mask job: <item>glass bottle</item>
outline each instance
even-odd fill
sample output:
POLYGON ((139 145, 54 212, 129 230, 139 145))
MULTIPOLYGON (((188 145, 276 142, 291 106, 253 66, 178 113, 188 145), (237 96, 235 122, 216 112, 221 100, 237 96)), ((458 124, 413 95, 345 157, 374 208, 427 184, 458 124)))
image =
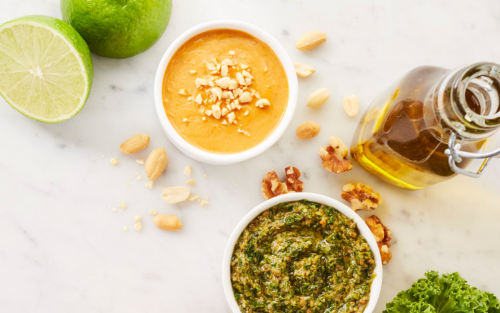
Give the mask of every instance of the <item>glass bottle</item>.
POLYGON ((350 150, 352 158, 366 170, 397 186, 408 189, 421 189, 449 179, 460 173, 477 177, 493 155, 500 151, 481 155, 477 154, 483 147, 487 139, 500 129, 500 65, 491 63, 478 63, 453 70, 430 66, 423 66, 414 69, 378 96, 364 114, 354 136, 350 150), (464 170, 474 158, 487 157, 478 173, 474 173, 464 170))

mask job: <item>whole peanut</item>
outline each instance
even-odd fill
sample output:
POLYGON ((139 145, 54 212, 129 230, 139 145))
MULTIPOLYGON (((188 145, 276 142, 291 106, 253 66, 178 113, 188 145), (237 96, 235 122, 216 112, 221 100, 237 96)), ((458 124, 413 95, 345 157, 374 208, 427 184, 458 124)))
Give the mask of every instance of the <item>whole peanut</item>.
POLYGON ((326 42, 327 38, 326 34, 324 32, 316 30, 317 31, 311 31, 306 33, 299 37, 299 38, 296 43, 296 48, 300 50, 305 51, 310 50, 326 42))
POLYGON ((155 224, 159 229, 171 231, 176 231, 180 230, 183 226, 182 222, 174 215, 169 215, 159 214, 154 217, 154 222, 155 224))
POLYGON ((329 98, 330 96, 329 91, 325 88, 321 88, 309 94, 307 101, 307 106, 314 109, 321 107, 329 98))
POLYGON ((167 164, 168 158, 166 152, 164 148, 159 148, 152 151, 147 160, 145 166, 145 171, 149 179, 153 180, 157 178, 161 175, 165 168, 167 164))
POLYGON ((299 139, 309 139, 314 137, 317 136, 320 131, 321 127, 321 126, 316 123, 312 121, 308 121, 298 126, 296 130, 296 134, 299 139))
POLYGON ((127 154, 132 154, 140 151, 146 148, 148 145, 150 141, 150 137, 148 135, 142 134, 138 134, 128 139, 120 145, 120 149, 122 153, 127 154))

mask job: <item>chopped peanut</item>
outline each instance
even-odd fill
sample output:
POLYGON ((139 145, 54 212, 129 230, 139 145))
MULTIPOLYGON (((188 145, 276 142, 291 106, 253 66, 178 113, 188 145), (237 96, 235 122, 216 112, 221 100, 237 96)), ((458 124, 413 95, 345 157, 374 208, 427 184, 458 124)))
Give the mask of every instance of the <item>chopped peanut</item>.
POLYGON ((110 163, 114 166, 118 164, 119 162, 116 156, 115 158, 111 158, 110 161, 110 163))

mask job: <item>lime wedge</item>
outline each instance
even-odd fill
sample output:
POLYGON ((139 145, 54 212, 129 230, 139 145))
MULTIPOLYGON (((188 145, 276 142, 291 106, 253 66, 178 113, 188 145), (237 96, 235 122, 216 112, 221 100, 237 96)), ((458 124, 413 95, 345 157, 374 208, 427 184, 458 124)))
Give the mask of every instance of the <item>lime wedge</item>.
POLYGON ((68 24, 58 19, 45 16, 26 16, 6 23, 0 26, 0 94, 12 107, 30 118, 47 123, 56 123, 70 119, 78 113, 85 104, 91 89, 93 74, 92 60, 88 46, 80 35, 68 24))

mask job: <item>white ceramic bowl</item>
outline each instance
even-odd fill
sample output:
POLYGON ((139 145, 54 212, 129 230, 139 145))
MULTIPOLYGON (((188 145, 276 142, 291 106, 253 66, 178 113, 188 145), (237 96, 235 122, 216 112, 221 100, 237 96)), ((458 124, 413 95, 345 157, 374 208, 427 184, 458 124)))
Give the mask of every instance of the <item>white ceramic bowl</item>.
POLYGON ((305 199, 314 202, 330 206, 347 216, 355 221, 361 234, 367 241, 374 254, 376 265, 374 272, 376 276, 373 281, 371 286, 370 299, 364 313, 372 313, 378 300, 382 284, 382 263, 377 244, 373 235, 364 221, 353 211, 350 208, 336 200, 322 195, 311 193, 291 193, 270 199, 262 203, 250 211, 238 224, 231 235, 226 247, 223 259, 222 278, 224 291, 230 307, 233 313, 242 313, 234 297, 230 276, 230 263, 235 244, 243 231, 252 220, 264 211, 280 203, 300 200, 305 199))
POLYGON ((274 144, 282 135, 288 126, 292 118, 296 108, 297 103, 298 85, 296 74, 291 60, 285 50, 275 38, 263 30, 251 24, 239 21, 227 20, 217 20, 198 25, 190 29, 177 38, 169 47, 163 56, 157 69, 154 86, 154 94, 156 109, 161 125, 170 141, 180 150, 187 155, 192 158, 205 163, 220 165, 237 163, 254 157, 263 152, 274 144), (289 94, 287 107, 281 122, 271 135, 265 140, 257 146, 246 151, 233 154, 219 154, 207 152, 195 147, 183 139, 176 131, 167 117, 163 105, 162 87, 165 71, 172 57, 175 53, 186 41, 199 34, 213 29, 230 29, 243 31, 259 39, 268 45, 276 53, 284 68, 287 76, 289 87, 289 94))

